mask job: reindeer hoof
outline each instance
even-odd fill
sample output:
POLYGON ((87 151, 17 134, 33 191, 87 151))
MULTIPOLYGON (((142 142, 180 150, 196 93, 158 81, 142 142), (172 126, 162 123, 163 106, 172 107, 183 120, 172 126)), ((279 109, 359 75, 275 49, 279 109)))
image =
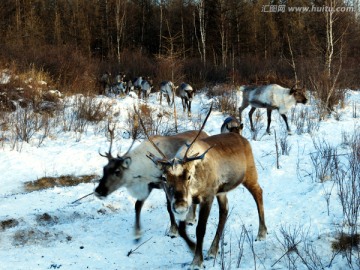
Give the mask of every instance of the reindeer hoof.
POLYGON ((200 265, 192 264, 190 265, 188 269, 191 270, 200 270, 205 269, 204 265, 201 263, 200 265))
POLYGON ((215 254, 214 252, 209 250, 209 251, 206 257, 205 256, 205 260, 211 260, 215 258, 216 258, 217 254, 217 251, 215 254))
POLYGON ((134 236, 134 240, 135 242, 139 242, 140 238, 141 240, 142 235, 142 231, 140 230, 136 230, 134 236))
POLYGON ((261 241, 266 239, 267 232, 266 228, 265 230, 259 231, 257 237, 256 236, 256 241, 261 241))
POLYGON ((288 130, 288 135, 293 135, 293 132, 290 130, 288 130))
POLYGON ((179 234, 177 230, 176 231, 172 231, 170 230, 167 234, 167 236, 170 236, 171 238, 175 238, 179 236, 179 234))

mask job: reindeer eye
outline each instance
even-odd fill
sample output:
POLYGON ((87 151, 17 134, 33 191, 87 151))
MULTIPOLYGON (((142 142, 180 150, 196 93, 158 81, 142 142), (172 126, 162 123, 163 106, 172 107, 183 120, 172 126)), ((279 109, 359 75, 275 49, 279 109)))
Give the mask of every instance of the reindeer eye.
POLYGON ((115 173, 116 176, 120 176, 121 174, 121 170, 116 170, 115 173))
POLYGON ((191 176, 189 174, 188 179, 189 181, 191 177, 191 176))

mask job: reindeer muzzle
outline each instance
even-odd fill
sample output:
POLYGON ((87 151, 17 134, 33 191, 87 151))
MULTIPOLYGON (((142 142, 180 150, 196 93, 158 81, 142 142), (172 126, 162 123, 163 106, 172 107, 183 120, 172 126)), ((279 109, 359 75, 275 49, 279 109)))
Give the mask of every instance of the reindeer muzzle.
POLYGON ((107 188, 103 188, 97 187, 94 192, 94 194, 97 198, 101 199, 105 199, 107 197, 108 193, 108 192, 107 188))
POLYGON ((187 202, 182 200, 183 201, 180 201, 174 202, 172 206, 173 210, 174 213, 177 218, 183 221, 184 220, 186 219, 187 214, 189 210, 189 206, 187 202))

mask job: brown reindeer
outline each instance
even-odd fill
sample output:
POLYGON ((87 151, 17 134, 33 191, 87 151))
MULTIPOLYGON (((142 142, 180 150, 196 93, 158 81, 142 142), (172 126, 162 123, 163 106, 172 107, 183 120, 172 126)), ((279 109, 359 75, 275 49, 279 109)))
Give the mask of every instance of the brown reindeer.
POLYGON ((171 204, 171 208, 176 218, 180 220, 179 225, 179 234, 185 240, 189 247, 195 253, 191 267, 197 269, 203 267, 203 257, 202 250, 207 221, 215 195, 219 205, 219 221, 216 233, 208 254, 211 257, 215 257, 218 251, 219 243, 225 224, 228 213, 228 207, 227 192, 237 187, 238 185, 243 184, 253 196, 257 206, 259 221, 259 228, 257 239, 261 240, 266 237, 267 229, 265 223, 262 194, 262 190, 257 181, 258 176, 250 144, 245 138, 238 134, 231 132, 200 139, 195 138, 190 145, 183 145, 178 151, 174 158, 170 159, 165 157, 159 158, 150 153, 148 156, 156 164, 160 165, 166 176, 166 181, 164 185, 166 193, 171 204), (186 232, 186 225, 185 218, 192 204, 200 204, 198 223, 196 230, 196 243, 189 238, 186 232))

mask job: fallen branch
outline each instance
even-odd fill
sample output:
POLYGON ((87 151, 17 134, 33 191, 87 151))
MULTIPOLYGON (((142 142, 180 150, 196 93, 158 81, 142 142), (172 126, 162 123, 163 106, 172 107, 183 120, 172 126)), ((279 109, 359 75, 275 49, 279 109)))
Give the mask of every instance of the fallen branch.
POLYGON ((93 192, 91 193, 86 195, 72 202, 71 204, 73 204, 91 195, 95 193, 93 192))
POLYGON ((150 238, 138 246, 133 250, 131 249, 127 254, 128 257, 138 249, 152 238, 151 236, 150 238))

